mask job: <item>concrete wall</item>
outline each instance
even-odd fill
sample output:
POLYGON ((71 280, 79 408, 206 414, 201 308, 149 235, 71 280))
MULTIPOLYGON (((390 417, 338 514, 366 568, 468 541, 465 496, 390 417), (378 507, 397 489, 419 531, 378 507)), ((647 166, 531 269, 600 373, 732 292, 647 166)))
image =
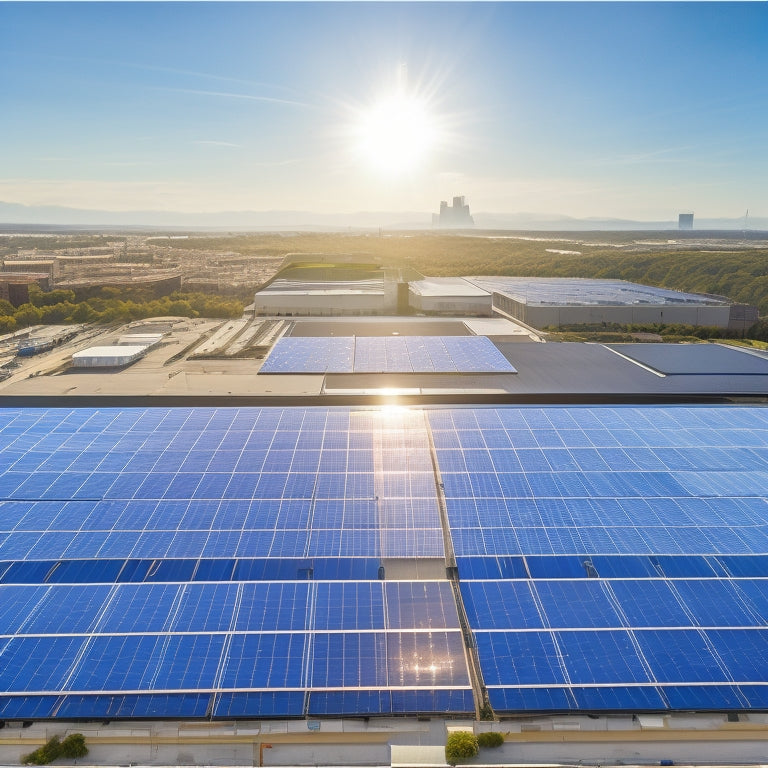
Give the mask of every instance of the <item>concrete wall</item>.
POLYGON ((395 284, 386 286, 383 294, 357 294, 353 293, 296 295, 290 293, 256 294, 254 302, 255 314, 271 316, 331 316, 354 315, 388 315, 396 313, 397 305, 397 288, 395 284))
POLYGON ((727 328, 729 324, 731 310, 729 305, 589 305, 567 306, 543 305, 527 305, 498 293, 493 293, 494 305, 506 314, 538 329, 550 326, 556 327, 561 325, 606 323, 629 324, 650 324, 654 323, 681 324, 727 328))
POLYGON ((419 312, 465 316, 492 316, 492 303, 491 296, 425 296, 409 291, 409 301, 411 308, 419 312))

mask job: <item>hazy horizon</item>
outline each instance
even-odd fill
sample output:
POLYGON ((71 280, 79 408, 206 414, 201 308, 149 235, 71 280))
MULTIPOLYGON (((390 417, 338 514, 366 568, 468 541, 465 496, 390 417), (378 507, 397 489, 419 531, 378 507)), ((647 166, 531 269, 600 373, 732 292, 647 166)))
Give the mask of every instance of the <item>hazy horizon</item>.
POLYGON ((515 3, 46 3, 0 3, 0 66, 4 108, 0 200, 10 204, 122 212, 314 211, 320 217, 360 211, 436 211, 440 200, 464 194, 473 211, 510 215, 524 210, 577 218, 674 221, 680 211, 695 211, 696 219, 768 217, 764 131, 768 110, 764 79, 768 58, 764 35, 768 11, 764 3, 567 3, 545 2, 515 3))

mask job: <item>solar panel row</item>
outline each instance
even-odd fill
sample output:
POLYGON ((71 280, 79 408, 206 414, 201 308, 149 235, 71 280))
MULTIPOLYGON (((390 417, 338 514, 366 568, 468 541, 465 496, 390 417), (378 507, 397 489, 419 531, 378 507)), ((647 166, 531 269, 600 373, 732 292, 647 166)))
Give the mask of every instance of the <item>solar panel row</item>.
MULTIPOLYGON (((210 704, 227 694, 223 707, 246 706, 256 693, 292 692, 304 697, 313 692, 341 693, 350 688, 371 694, 380 690, 407 695, 443 691, 454 696, 469 685, 459 631, 391 632, 343 632, 224 633, 141 634, 39 636, 18 636, 0 641, 4 666, 0 678, 5 695, 0 700, 0 713, 7 717, 41 707, 41 696, 55 691, 56 697, 44 699, 51 705, 47 717, 62 703, 80 699, 91 700, 92 713, 96 714, 94 703, 128 694, 150 701, 159 695, 201 698, 205 693, 210 704)), ((302 710, 274 712, 283 715, 312 713, 302 710)), ((101 709, 97 716, 107 716, 108 709, 101 709)), ((214 716, 228 713, 214 709, 214 716)))
POLYGON ((449 582, 345 581, 332 582, 312 581, 262 582, 194 584, 185 582, 157 584, 146 583, 55 585, 0 585, 0 619, 4 637, 70 634, 171 633, 208 633, 407 630, 458 629, 458 621, 449 582))

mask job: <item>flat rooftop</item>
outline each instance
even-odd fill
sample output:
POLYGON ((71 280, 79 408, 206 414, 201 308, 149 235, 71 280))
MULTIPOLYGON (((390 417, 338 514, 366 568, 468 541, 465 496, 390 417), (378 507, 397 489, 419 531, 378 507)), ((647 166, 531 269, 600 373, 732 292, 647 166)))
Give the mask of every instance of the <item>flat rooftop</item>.
POLYGON ((417 295, 433 297, 447 296, 452 297, 483 297, 489 295, 489 291, 463 278, 452 277, 442 278, 435 278, 432 277, 410 282, 410 290, 417 295))
POLYGON ((639 284, 621 280, 608 280, 577 278, 535 278, 475 276, 469 278, 474 284, 485 290, 504 294, 523 304, 534 305, 581 306, 597 305, 622 306, 640 305, 699 306, 727 306, 730 302, 724 298, 688 293, 639 284))
POLYGON ((324 280, 312 281, 285 279, 281 278, 274 281, 267 287, 257 292, 258 296, 282 295, 291 294, 299 296, 308 295, 340 295, 363 294, 382 294, 384 290, 384 279, 348 280, 324 280))
MULTIPOLYGON (((4 336, 8 375, 0 383, 0 399, 7 405, 22 401, 51 402, 67 394, 69 398, 124 401, 150 397, 169 404, 185 397, 201 402, 237 398, 248 402, 325 403, 342 398, 399 396, 466 403, 472 395, 482 396, 484 402, 594 402, 600 398, 613 402, 741 397, 764 399, 768 393, 768 353, 715 343, 675 345, 651 344, 615 345, 580 343, 540 343, 528 341, 523 329, 507 319, 489 318, 363 317, 295 319, 246 318, 224 321, 197 319, 177 323, 164 338, 138 361, 122 370, 72 368, 72 355, 89 347, 112 346, 134 328, 88 327, 51 350, 28 358, 15 358, 20 333, 4 336), (517 373, 441 372, 418 365, 395 371, 387 363, 374 372, 354 369, 334 374, 324 366, 315 372, 270 374, 264 364, 280 339, 308 342, 310 349, 352 335, 362 347, 366 336, 408 345, 405 337, 451 337, 457 339, 483 336, 517 373)), ((40 326, 30 332, 39 336, 40 326)), ((426 347, 433 343, 423 338, 426 347)))

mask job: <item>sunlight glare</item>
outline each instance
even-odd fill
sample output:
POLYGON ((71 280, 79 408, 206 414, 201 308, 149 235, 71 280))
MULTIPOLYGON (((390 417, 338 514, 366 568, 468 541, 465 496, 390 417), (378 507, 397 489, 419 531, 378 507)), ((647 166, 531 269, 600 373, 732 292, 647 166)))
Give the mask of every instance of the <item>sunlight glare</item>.
POLYGON ((417 99, 404 94, 396 94, 375 104, 368 113, 363 115, 360 125, 360 151, 366 159, 376 170, 389 174, 399 174, 412 169, 418 165, 433 146, 436 132, 425 105, 417 99))
POLYGON ((403 87, 398 87, 388 94, 384 95, 368 107, 359 110, 353 128, 355 149, 363 162, 380 175, 392 177, 402 176, 419 168, 436 148, 439 141, 439 133, 435 116, 431 113, 427 100, 415 93, 410 93, 403 87))

